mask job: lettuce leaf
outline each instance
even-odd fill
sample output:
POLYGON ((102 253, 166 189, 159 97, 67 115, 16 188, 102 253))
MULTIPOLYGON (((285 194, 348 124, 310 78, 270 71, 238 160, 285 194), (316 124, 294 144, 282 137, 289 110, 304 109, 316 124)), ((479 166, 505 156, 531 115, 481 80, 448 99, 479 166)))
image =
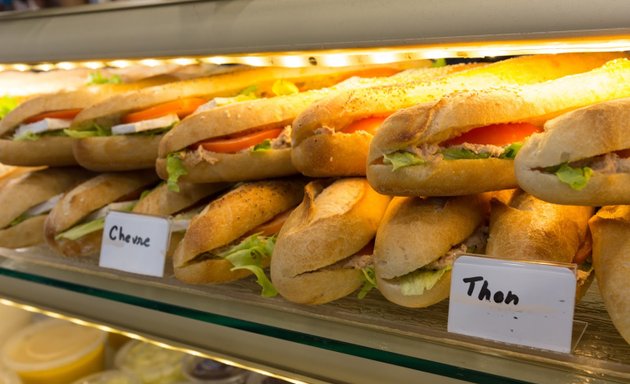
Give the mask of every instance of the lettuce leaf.
POLYGON ((65 129, 64 132, 67 136, 78 139, 83 138, 92 137, 111 136, 111 130, 103 127, 98 124, 94 123, 89 129, 85 130, 77 130, 65 129))
POLYGON ((560 165, 558 169, 554 172, 560 181, 564 183, 569 185, 572 189, 577 190, 581 190, 586 187, 587 184, 593 173, 592 169, 588 167, 572 167, 565 163, 560 165))
POLYGON ((409 166, 418 165, 422 165, 426 164, 426 160, 412 153, 405 151, 397 151, 392 153, 383 155, 383 159, 384 164, 390 164, 393 166, 392 171, 395 171, 401 168, 409 166))
POLYGON ((490 153, 477 153, 471 150, 462 148, 447 148, 440 151, 445 160, 450 160, 471 159, 486 159, 490 157, 490 153))
POLYGON ((95 232, 104 228, 105 217, 102 217, 73 227, 68 230, 58 234, 54 237, 57 240, 64 238, 70 240, 76 240, 91 233, 95 232))
POLYGON ((522 148, 523 144, 522 142, 516 142, 504 147, 504 151, 499 157, 499 158, 504 159, 515 159, 516 156, 520 150, 522 148))
POLYGON ((121 84, 122 80, 121 76, 115 74, 108 77, 103 75, 101 72, 97 71, 89 74, 89 78, 87 84, 87 85, 104 84, 121 84))
POLYGON ((269 237, 261 236, 257 233, 246 238, 238 244, 218 254, 217 256, 225 259, 233 265, 232 271, 243 269, 251 271, 257 278, 257 282, 262 288, 261 296, 265 297, 272 297, 277 295, 277 291, 269 279, 265 274, 263 268, 263 260, 270 258, 272 254, 275 244, 275 236, 269 237))
POLYGON ((36 133, 30 132, 26 132, 18 136, 14 136, 13 139, 15 141, 36 141, 40 139, 41 135, 36 133))
POLYGON ((357 295, 357 299, 362 299, 374 288, 376 288, 376 283, 375 272, 374 267, 368 267, 361 269, 365 281, 363 285, 357 295))
POLYGON ((26 220, 30 218, 31 216, 26 214, 25 212, 14 219, 10 222, 9 227, 12 227, 21 223, 26 220))
POLYGON ((16 108, 19 103, 19 99, 15 97, 7 96, 3 96, 1 97, 0 98, 0 120, 4 118, 7 114, 15 108, 16 108))
POLYGON ((271 150, 271 140, 267 139, 262 142, 254 146, 251 151, 254 152, 261 152, 271 150))
POLYGON ((298 87, 293 83, 287 80, 280 79, 275 81, 272 86, 272 92, 277 96, 282 96, 295 94, 299 93, 298 87))
POLYGON ((400 278, 401 293, 406 296, 411 296, 422 295, 426 290, 430 290, 448 270, 452 269, 452 265, 439 270, 429 270, 419 269, 400 278))
POLYGON ((446 59, 444 58, 439 58, 441 59, 436 59, 432 61, 432 67, 443 67, 447 65, 446 59))
POLYGON ((168 178, 167 182, 169 190, 175 192, 179 192, 180 190, 178 183, 180 177, 188 174, 187 170, 184 168, 181 156, 181 152, 176 153, 172 153, 167 156, 167 170, 168 178))

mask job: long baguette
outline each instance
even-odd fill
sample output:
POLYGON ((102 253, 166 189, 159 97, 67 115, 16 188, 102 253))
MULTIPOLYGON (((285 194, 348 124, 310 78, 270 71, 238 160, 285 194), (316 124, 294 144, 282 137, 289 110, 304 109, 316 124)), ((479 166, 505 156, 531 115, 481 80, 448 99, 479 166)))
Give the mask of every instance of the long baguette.
POLYGON ((394 86, 369 88, 343 92, 327 98, 313 105, 296 119, 292 138, 294 149, 292 158, 297 169, 304 174, 317 177, 336 176, 364 175, 369 145, 374 133, 365 131, 347 133, 343 132, 351 123, 374 117, 383 118, 401 109, 410 107, 416 104, 434 101, 447 94, 458 91, 485 89, 513 84, 518 85, 537 83, 593 69, 612 59, 625 56, 619 53, 538 55, 515 58, 483 66, 469 67, 454 67, 448 72, 439 72, 424 79, 420 78, 415 82, 407 82, 394 86))
MULTIPOLYGON (((570 110, 606 100, 630 96, 630 61, 626 59, 617 59, 591 71, 542 83, 510 88, 457 93, 448 96, 435 103, 422 104, 398 112, 385 121, 372 143, 368 160, 368 178, 373 186, 382 193, 405 195, 459 195, 511 188, 517 185, 509 146, 494 146, 480 158, 447 158, 444 152, 454 147, 449 147, 448 142, 476 128, 485 129, 493 124, 506 123, 530 123, 541 125, 549 119, 570 110), (396 169, 387 161, 393 156, 408 156, 406 165, 396 169)), ((486 149, 481 145, 480 153, 486 149)))

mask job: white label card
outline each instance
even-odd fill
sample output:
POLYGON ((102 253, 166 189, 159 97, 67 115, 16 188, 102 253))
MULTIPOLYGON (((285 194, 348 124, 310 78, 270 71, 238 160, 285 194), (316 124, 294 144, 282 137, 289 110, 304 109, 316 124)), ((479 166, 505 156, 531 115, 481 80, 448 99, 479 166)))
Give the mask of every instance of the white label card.
POLYGON ((570 353, 573 321, 576 281, 575 272, 565 266, 561 266, 501 260, 464 255, 459 257, 453 264, 448 322, 448 331, 461 334, 537 348, 570 353))
POLYGON ((99 266, 145 275, 162 277, 164 273, 164 264, 170 236, 170 222, 165 218, 113 211, 106 216, 104 229, 103 233, 99 266))

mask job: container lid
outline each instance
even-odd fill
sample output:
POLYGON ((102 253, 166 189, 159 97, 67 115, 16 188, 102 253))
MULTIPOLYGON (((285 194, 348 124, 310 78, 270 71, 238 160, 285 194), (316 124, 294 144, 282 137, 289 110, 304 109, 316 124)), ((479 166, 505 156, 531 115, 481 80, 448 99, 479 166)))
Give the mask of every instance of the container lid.
POLYGON ((285 384, 289 383, 288 381, 269 376, 264 375, 256 373, 252 373, 249 377, 246 383, 247 384, 285 384))
POLYGON ((11 369, 17 372, 39 371, 51 369, 71 363, 88 354, 104 344, 106 336, 105 332, 93 328, 76 325, 66 321, 51 319, 30 325, 12 336, 2 349, 2 361, 11 369))
POLYGON ((6 367, 4 365, 0 364, 0 384, 21 384, 21 381, 17 375, 12 371, 6 367))
POLYGON ((185 353, 164 349, 151 344, 135 340, 126 343, 116 355, 115 360, 115 366, 119 369, 136 374, 143 383, 154 383, 171 382, 182 377, 182 359, 185 353), (165 379, 172 379, 166 382, 165 379))
POLYGON ((216 384, 244 384, 249 374, 247 370, 221 363, 217 361, 191 355, 187 355, 184 359, 183 366, 183 371, 186 378, 193 383, 216 384))
POLYGON ((140 384, 141 382, 134 374, 122 371, 116 370, 109 370, 94 374, 93 374, 75 381, 73 384, 140 384))

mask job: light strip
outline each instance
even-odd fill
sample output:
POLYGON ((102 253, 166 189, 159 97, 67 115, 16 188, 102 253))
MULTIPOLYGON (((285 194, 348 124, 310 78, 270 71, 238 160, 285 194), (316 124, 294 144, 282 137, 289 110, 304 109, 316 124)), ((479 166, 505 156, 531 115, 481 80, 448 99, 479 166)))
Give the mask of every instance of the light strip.
POLYGON ((152 344, 158 347, 170 350, 181 352, 199 357, 210 359, 228 365, 255 372, 264 375, 273 377, 296 384, 306 384, 305 382, 291 378, 286 377, 270 372, 261 369, 249 367, 234 361, 218 356, 214 356, 207 353, 187 348, 183 348, 159 341, 153 340, 141 335, 113 328, 109 326, 99 324, 47 310, 42 309, 29 305, 19 303, 8 299, 0 298, 0 304, 25 310, 29 312, 38 313, 54 318, 68 321, 81 326, 95 328, 105 332, 118 334, 133 339, 152 344))
POLYGON ((388 48, 374 48, 339 50, 290 52, 282 53, 275 52, 241 55, 237 54, 231 55, 190 57, 131 59, 82 62, 36 63, 12 63, 0 64, 0 70, 16 70, 20 71, 37 70, 85 68, 95 69, 107 67, 124 68, 136 65, 154 66, 167 64, 188 65, 200 63, 221 64, 243 64, 255 66, 307 67, 316 65, 325 66, 341 66, 363 64, 383 64, 394 62, 423 59, 492 57, 541 53, 597 52, 612 51, 630 51, 630 35, 572 38, 560 40, 527 40, 442 44, 388 48))

